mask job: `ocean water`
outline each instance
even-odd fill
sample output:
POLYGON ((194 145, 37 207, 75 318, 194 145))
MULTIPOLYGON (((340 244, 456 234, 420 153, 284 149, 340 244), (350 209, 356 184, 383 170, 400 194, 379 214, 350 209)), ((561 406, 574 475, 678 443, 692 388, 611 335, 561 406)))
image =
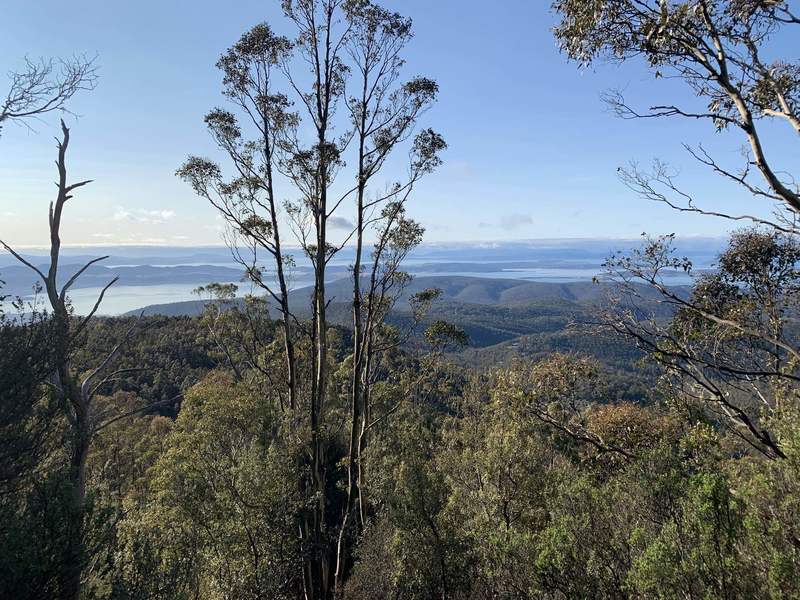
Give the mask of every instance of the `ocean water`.
MULTIPOLYGON (((556 241, 535 240, 487 245, 481 244, 424 245, 413 253, 404 264, 405 269, 417 277, 457 276, 559 283, 590 280, 603 272, 602 262, 612 251, 637 246, 637 241, 615 240, 566 240, 556 241)), ((118 315, 151 305, 189 301, 198 299, 193 290, 212 281, 237 284, 240 295, 261 292, 245 282, 223 279, 241 270, 231 259, 228 248, 116 248, 107 249, 91 248, 71 249, 62 261, 85 262, 87 257, 96 256, 102 252, 111 255, 105 266, 110 270, 94 281, 108 281, 114 268, 148 266, 149 270, 138 285, 124 284, 136 277, 129 272, 107 291, 98 313, 104 315, 118 315), (166 267, 195 268, 190 278, 175 271, 175 282, 169 282, 174 272, 166 267), (235 267, 237 271, 221 271, 213 272, 215 267, 235 267), (153 275, 153 267, 164 267, 161 277, 153 275), (206 273, 201 267, 209 267, 206 273)), ((708 269, 719 249, 720 239, 683 241, 690 256, 698 258, 697 267, 708 269)), ((76 313, 85 315, 92 309, 102 289, 92 283, 87 287, 73 287, 69 295, 76 313)), ((329 263, 331 281, 347 277, 352 258, 346 249, 329 263)), ((295 272, 291 287, 297 289, 312 284, 310 264, 301 264, 295 272)), ((0 269, 6 279, 15 262, 0 254, 0 269)), ((677 273, 667 279, 671 285, 682 285, 692 282, 686 274, 677 273)), ((17 290, 31 290, 31 282, 24 279, 17 282, 17 290)), ((46 261, 44 254, 29 258, 35 264, 46 261)))
MULTIPOLYGON (((115 285, 106 292, 97 314, 111 316, 118 315, 150 305, 172 303, 199 299, 192 292, 199 284, 160 284, 156 285, 135 286, 115 285)), ((98 298, 101 291, 99 287, 73 289, 69 294, 74 309, 77 314, 86 314, 91 310, 98 298)), ((236 282, 220 282, 224 283, 238 283, 236 282)))

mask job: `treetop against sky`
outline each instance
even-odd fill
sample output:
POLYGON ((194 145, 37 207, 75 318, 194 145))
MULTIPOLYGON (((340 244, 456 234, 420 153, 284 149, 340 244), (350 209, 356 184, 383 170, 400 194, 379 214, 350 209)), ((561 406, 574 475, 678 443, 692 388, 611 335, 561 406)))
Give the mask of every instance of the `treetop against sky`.
MULTIPOLYGON (((741 139, 733 133, 714 133, 707 124, 668 119, 631 122, 618 119, 599 98, 607 89, 623 89, 629 103, 645 108, 664 99, 686 103, 697 102, 679 82, 654 78, 643 63, 597 64, 581 72, 559 52, 551 31, 555 21, 547 3, 510 0, 495 4, 447 1, 393 0, 383 4, 413 19, 415 39, 406 47, 405 77, 427 76, 439 83, 438 101, 420 122, 441 132, 448 144, 443 166, 418 186, 409 205, 410 214, 426 227, 426 241, 591 237, 635 237, 643 231, 658 234, 679 231, 686 235, 718 235, 730 230, 730 223, 681 215, 662 205, 642 201, 619 181, 616 170, 634 160, 646 165, 656 157, 670 164, 706 207, 753 212, 752 200, 735 187, 712 177, 686 153, 680 142, 702 145, 717 156, 739 163, 741 139)), ((204 0, 193 4, 146 1, 125 5, 89 0, 68 7, 53 0, 8 6, 0 30, 0 71, 18 70, 26 58, 96 54, 100 77, 96 90, 76 95, 67 121, 73 132, 71 171, 80 179, 94 179, 71 208, 65 244, 219 244, 223 225, 213 208, 196 197, 173 173, 189 153, 221 159, 201 120, 213 106, 226 107, 215 62, 247 29, 262 21, 285 34, 279 1, 243 0, 233 8, 204 0)), ((59 132, 56 115, 23 126, 6 125, 0 150, 0 221, 7 241, 21 245, 41 243, 52 186, 53 137, 59 132)), ((773 149, 788 148, 795 134, 777 125, 766 130, 773 149)), ((353 218, 344 205, 330 222, 334 237, 344 237, 353 218)), ((797 50, 790 39, 774 40, 775 56, 792 57, 797 50)), ((400 177, 401 162, 387 165, 383 178, 400 177)), ((278 192, 289 196, 291 187, 278 183, 278 192)), ((341 114, 338 131, 344 132, 345 119, 341 114)), ((765 202, 762 213, 768 216, 772 208, 765 202)))

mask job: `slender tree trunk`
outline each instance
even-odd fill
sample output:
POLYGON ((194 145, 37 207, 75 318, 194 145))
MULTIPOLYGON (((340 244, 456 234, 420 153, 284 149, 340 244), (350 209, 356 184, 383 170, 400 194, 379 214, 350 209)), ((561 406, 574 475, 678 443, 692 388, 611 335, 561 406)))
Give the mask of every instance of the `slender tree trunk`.
POLYGON ((362 259, 364 236, 364 198, 366 186, 365 165, 365 146, 367 79, 365 74, 362 87, 361 112, 359 124, 359 153, 357 197, 356 248, 353 270, 353 291, 352 310, 353 332, 353 363, 351 377, 350 422, 347 475, 348 479, 347 498, 339 526, 336 559, 335 584, 337 593, 341 592, 345 573, 348 550, 345 543, 351 513, 354 508, 360 482, 359 444, 362 414, 362 375, 364 358, 363 347, 361 281, 362 259))
POLYGON ((362 469, 363 463, 362 457, 367 443, 367 427, 372 420, 371 405, 370 373, 372 372, 374 356, 374 341, 377 305, 380 301, 376 296, 377 279, 380 257, 384 247, 379 243, 370 267, 370 273, 369 290, 367 298, 367 313, 363 325, 364 332, 363 339, 363 363, 361 371, 362 401, 362 420, 357 445, 357 496, 358 512, 361 528, 366 525, 366 502, 364 496, 363 473, 362 469))
MULTIPOLYGON (((320 246, 317 255, 323 258, 317 262, 315 310, 316 314, 316 353, 315 393, 311 403, 312 473, 313 490, 316 496, 313 537, 317 598, 326 598, 330 587, 329 582, 328 550, 324 538, 326 526, 326 510, 327 500, 324 464, 325 463, 323 441, 321 434, 322 413, 325 401, 325 391, 327 384, 327 341, 324 273, 324 253, 320 246)), ((319 237, 322 243, 325 237, 323 232, 319 237)))
MULTIPOLYGON (((313 520, 313 549, 316 598, 328 598, 331 589, 330 572, 330 553, 326 539, 327 493, 326 487, 324 442, 321 435, 322 417, 325 403, 327 387, 327 351, 328 347, 326 309, 325 274, 326 270, 327 178, 327 166, 321 158, 318 183, 319 199, 316 212, 317 245, 315 259, 314 319, 315 363, 314 384, 310 409, 312 458, 312 483, 316 499, 313 520)), ((325 149, 324 129, 320 133, 320 148, 325 149)))
POLYGON ((274 191, 273 162, 273 153, 274 149, 269 118, 265 116, 262 120, 264 149, 266 172, 268 201, 270 217, 273 227, 274 255, 280 292, 282 323, 284 334, 284 350, 287 369, 290 409, 294 412, 297 402, 297 391, 296 362, 289 302, 288 287, 286 283, 278 217, 274 191))
POLYGON ((70 523, 67 531, 69 536, 65 554, 65 585, 62 591, 64 600, 80 600, 82 587, 82 571, 85 560, 84 533, 85 483, 86 460, 88 455, 89 445, 88 429, 80 425, 74 436, 70 465, 71 503, 69 514, 70 523))
MULTIPOLYGON (((282 317, 281 321, 284 334, 284 352, 287 371, 290 409, 293 413, 297 406, 297 388, 296 357, 294 343, 292 319, 289 303, 289 295, 283 265, 283 258, 277 225, 275 227, 274 239, 275 243, 275 257, 277 268, 277 276, 279 281, 282 317)), ((274 204, 274 200, 270 200, 270 206, 273 223, 277 223, 277 216, 274 204)))
POLYGON ((70 437, 70 458, 68 476, 70 487, 69 494, 68 521, 65 533, 68 537, 62 558, 62 568, 61 599, 66 600, 79 600, 82 592, 82 572, 85 561, 85 544, 84 519, 86 488, 86 464, 91 438, 88 407, 66 363, 59 370, 58 376, 65 396, 64 400, 74 411, 70 437))
POLYGON ((366 505, 363 478, 363 455, 367 440, 367 426, 371 421, 370 388, 370 374, 372 366, 371 344, 369 332, 367 332, 364 351, 365 356, 364 361, 362 385, 362 414, 360 430, 358 436, 356 452, 357 452, 357 499, 359 522, 360 527, 363 528, 366 524, 366 505))

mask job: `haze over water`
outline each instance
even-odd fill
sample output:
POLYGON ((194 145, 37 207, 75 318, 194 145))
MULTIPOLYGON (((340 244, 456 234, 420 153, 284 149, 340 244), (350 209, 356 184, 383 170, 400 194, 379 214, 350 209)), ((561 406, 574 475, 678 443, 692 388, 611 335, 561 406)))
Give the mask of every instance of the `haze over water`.
MULTIPOLYGON (((109 254, 102 267, 94 268, 83 278, 85 287, 72 288, 70 295, 76 313, 85 314, 91 309, 105 284, 116 275, 120 280, 107 291, 99 312, 104 315, 117 315, 148 306, 198 300, 192 290, 212 282, 238 285, 238 295, 262 293, 260 289, 241 278, 242 269, 232 258, 227 247, 133 247, 117 246, 104 248, 94 247, 68 248, 62 261, 66 272, 73 271, 89 258, 109 254)), ((405 269, 416 277, 473 277, 557 283, 588 281, 603 272, 602 262, 613 252, 637 247, 642 240, 575 240, 535 240, 512 242, 428 244, 421 246, 404 263, 405 269)), ((721 244, 718 238, 686 238, 677 244, 680 251, 694 260, 697 270, 710 269, 721 244)), ((0 270, 10 292, 28 297, 34 281, 28 272, 7 260, 0 260, 0 270)), ((329 272, 330 281, 350 276, 351 248, 345 248, 331 262, 329 272)), ((297 264, 290 283, 293 290, 312 285, 311 266, 296 255, 297 264)), ((33 262, 47 264, 47 257, 39 250, 29 250, 28 255, 33 262)), ((690 278, 681 272, 669 276, 669 282, 676 285, 689 283, 690 278)))

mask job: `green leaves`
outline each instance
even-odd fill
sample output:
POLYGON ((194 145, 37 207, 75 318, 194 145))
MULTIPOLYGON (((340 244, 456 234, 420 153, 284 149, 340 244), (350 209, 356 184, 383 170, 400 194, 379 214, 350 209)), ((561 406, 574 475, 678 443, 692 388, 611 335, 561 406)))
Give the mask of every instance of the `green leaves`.
POLYGON ((236 97, 247 93, 247 89, 261 76, 268 77, 271 68, 278 66, 284 61, 288 59, 292 48, 292 43, 285 37, 275 35, 267 23, 260 23, 242 35, 239 41, 220 57, 217 66, 223 73, 224 93, 229 96, 236 97))
POLYGON ((425 331, 425 338, 435 351, 442 351, 448 348, 454 347, 465 346, 469 343, 469 339, 464 330, 457 326, 442 320, 435 320, 425 331))
POLYGON ((219 181, 221 174, 219 166, 211 160, 195 156, 190 156, 176 172, 178 177, 190 184, 196 193, 205 193, 209 186, 219 181))
POLYGON ((422 131, 415 138, 412 153, 412 167, 416 172, 423 173, 433 172, 442 162, 440 154, 448 147, 442 136, 430 128, 422 131))
POLYGON ((217 108, 208 113, 204 118, 204 121, 214 136, 221 142, 229 144, 236 144, 241 137, 241 131, 236 117, 232 112, 217 108))
MULTIPOLYGON (((204 594, 208 597, 289 597, 300 575, 295 531, 300 504, 297 489, 296 461, 275 434, 280 425, 276 413, 261 399, 245 386, 235 384, 227 375, 215 374, 189 392, 173 429, 166 440, 164 450, 151 474, 148 500, 125 527, 124 548, 133 555, 145 544, 156 550, 157 564, 139 563, 157 581, 170 580, 174 596, 204 594), (185 557, 191 557, 191 565, 185 570, 181 564, 185 557)), ((147 573, 128 572, 128 582, 147 573)))

